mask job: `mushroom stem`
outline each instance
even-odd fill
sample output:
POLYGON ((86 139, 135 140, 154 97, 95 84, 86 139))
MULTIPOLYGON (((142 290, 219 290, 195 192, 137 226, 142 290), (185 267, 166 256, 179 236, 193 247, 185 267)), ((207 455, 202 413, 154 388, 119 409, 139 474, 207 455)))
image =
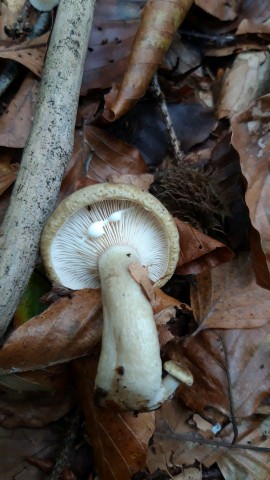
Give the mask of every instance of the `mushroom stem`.
POLYGON ((151 409, 152 400, 157 397, 161 389, 162 364, 161 364, 159 343, 152 308, 140 286, 132 277, 129 271, 129 265, 134 262, 140 262, 138 254, 133 247, 117 245, 111 247, 101 255, 99 262, 99 267, 101 283, 103 304, 103 315, 104 321, 101 353, 96 380, 96 398, 99 405, 117 405, 120 409, 141 411, 151 409))

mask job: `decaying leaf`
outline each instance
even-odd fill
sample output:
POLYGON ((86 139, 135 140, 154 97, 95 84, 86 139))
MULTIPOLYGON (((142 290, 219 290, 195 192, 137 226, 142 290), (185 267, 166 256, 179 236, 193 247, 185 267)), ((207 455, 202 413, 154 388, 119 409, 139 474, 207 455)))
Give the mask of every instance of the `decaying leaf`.
POLYGON ((133 185, 142 190, 148 191, 150 186, 153 181, 153 177, 154 178, 152 174, 144 173, 146 174, 111 174, 108 178, 109 182, 116 183, 122 183, 126 184, 133 185))
POLYGON ((231 423, 217 435, 212 432, 205 432, 196 426, 193 420, 192 412, 187 410, 184 406, 174 401, 163 405, 156 415, 156 429, 151 447, 149 449, 147 458, 150 471, 154 471, 158 468, 164 471, 173 471, 178 465, 192 465, 196 461, 201 463, 208 468, 217 462, 225 480, 268 480, 270 474, 269 455, 270 439, 269 441, 270 418, 251 417, 250 419, 239 421, 238 428, 239 436, 236 444, 232 446, 232 427, 231 423))
POLYGON ((249 209, 250 217, 253 226, 259 232, 261 245, 265 255, 268 268, 270 270, 270 218, 269 214, 270 208, 270 201, 269 190, 270 186, 269 163, 270 136, 269 121, 270 116, 269 111, 270 99, 270 95, 266 95, 254 102, 248 110, 238 115, 232 119, 232 142, 239 154, 241 167, 243 174, 247 181, 246 199, 246 203, 249 209))
POLYGON ((176 273, 181 275, 192 274, 197 274, 206 271, 232 259, 234 255, 233 251, 225 245, 218 241, 204 234, 187 223, 175 218, 175 222, 179 233, 181 247, 179 260, 176 269, 176 273))
POLYGON ((50 34, 50 31, 41 36, 32 40, 28 40, 18 44, 14 44, 8 47, 4 46, 0 46, 0 58, 4 58, 14 60, 20 63, 26 67, 32 72, 39 77, 41 77, 46 50, 50 34))
POLYGON ((31 126, 39 88, 39 82, 33 75, 29 73, 23 82, 19 90, 6 110, 0 119, 0 145, 3 146, 15 148, 23 148, 28 138, 31 126))
POLYGON ((155 293, 152 282, 151 281, 148 274, 147 269, 140 264, 141 263, 134 263, 136 262, 129 264, 129 271, 133 279, 142 287, 143 291, 153 307, 154 303, 155 305, 155 293))
POLYGON ((209 328, 218 328, 223 329, 232 328, 243 329, 260 327, 269 323, 270 317, 270 296, 268 291, 258 286, 255 280, 251 259, 248 254, 242 254, 229 262, 214 269, 198 275, 196 287, 192 289, 191 300, 194 315, 199 325, 198 330, 209 328))
POLYGON ((67 362, 74 358, 86 355, 91 349, 101 338, 102 326, 102 318, 101 295, 99 290, 91 290, 87 289, 73 293, 71 298, 61 298, 53 304, 43 313, 31 319, 15 330, 9 337, 4 346, 0 351, 0 373, 3 374, 19 372, 30 370, 35 370, 52 365, 67 362))
POLYGON ((79 397, 79 399, 82 404, 85 416, 87 429, 94 451, 96 466, 101 480, 129 480, 134 473, 144 468, 146 458, 148 442, 153 433, 154 427, 154 412, 146 413, 135 416, 130 412, 126 412, 116 413, 106 409, 95 407, 93 397, 95 372, 97 364, 96 359, 89 357, 85 357, 87 358, 75 360, 73 364, 79 397))
POLYGON ((104 116, 107 120, 112 121, 126 113, 145 93, 148 86, 153 76, 169 48, 172 41, 173 37, 186 15, 194 0, 178 0, 174 2, 157 0, 148 0, 141 17, 141 23, 137 32, 129 59, 128 66, 119 89, 116 84, 106 99, 106 104, 104 116))
POLYGON ((225 74, 219 100, 218 109, 218 118, 231 117, 236 114, 241 112, 247 108, 254 99, 268 92, 268 86, 270 79, 270 54, 267 52, 241 52, 235 59, 230 70, 225 74))
POLYGON ((106 182, 111 174, 141 174, 146 172, 146 165, 140 152, 134 147, 118 139, 106 131, 94 126, 86 125, 81 130, 77 130, 75 134, 75 142, 72 156, 67 169, 62 185, 59 197, 59 201, 72 192, 77 189, 92 183, 106 182), (83 182, 85 180, 90 183, 83 182))
POLYGON ((54 456, 60 444, 61 438, 61 429, 55 425, 51 425, 41 429, 33 428, 22 428, 10 429, 0 428, 0 448, 1 452, 0 473, 1 480, 7 480, 11 479, 18 480, 40 480, 41 475, 34 466, 30 465, 26 460, 26 456, 31 456, 38 455, 42 458, 50 457, 54 456))
POLYGON ((194 380, 192 387, 185 387, 182 383, 176 392, 191 410, 199 412, 203 415, 210 415, 210 410, 214 409, 231 417, 232 402, 235 416, 240 417, 246 417, 254 413, 261 401, 269 395, 270 389, 270 352, 270 322, 262 327, 254 329, 244 329, 204 331, 194 336, 174 340, 165 346, 165 350, 170 359, 182 362, 192 373, 194 380), (229 394, 231 390, 231 399, 229 394))
POLYGON ((6 161, 0 161, 0 195, 2 195, 9 186, 15 181, 19 167, 19 165, 17 164, 13 164, 6 161))
POLYGON ((196 5, 197 5, 208 13, 220 19, 220 20, 227 21, 234 20, 237 16, 243 0, 230 0, 226 2, 218 2, 215 0, 195 0, 196 5))

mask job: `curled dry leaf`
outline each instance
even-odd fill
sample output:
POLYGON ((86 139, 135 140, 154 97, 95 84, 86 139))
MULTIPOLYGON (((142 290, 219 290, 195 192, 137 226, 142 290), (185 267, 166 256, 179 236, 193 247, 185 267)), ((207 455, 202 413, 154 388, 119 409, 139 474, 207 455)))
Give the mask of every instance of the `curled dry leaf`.
POLYGON ((193 413, 175 401, 171 402, 163 405, 156 415, 156 429, 151 447, 148 452, 147 460, 151 473, 157 469, 167 470, 178 465, 192 464, 196 461, 201 463, 208 468, 217 462, 225 480, 268 480, 270 475, 269 452, 270 442, 269 438, 270 428, 270 418, 252 417, 246 420, 238 421, 239 436, 236 445, 232 445, 232 427, 231 422, 217 437, 213 434, 205 433, 190 422, 193 413), (243 445, 247 448, 237 448, 237 444, 243 445), (263 451, 255 451, 259 447, 263 451), (226 443, 227 449, 222 443, 226 443))
POLYGON ((120 88, 115 85, 107 97, 104 116, 109 121, 113 121, 121 116, 125 113, 144 95, 151 80, 158 67, 162 62, 164 57, 170 46, 174 36, 179 26, 185 18, 187 13, 194 0, 176 0, 175 2, 156 0, 148 0, 141 17, 141 23, 137 32, 129 59, 128 66, 120 86, 120 88))
POLYGON ((228 247, 220 242, 208 236, 191 226, 187 223, 175 218, 175 222, 179 232, 181 249, 180 250, 180 256, 175 273, 182 275, 193 274, 197 274, 206 271, 232 259, 234 255, 233 251, 228 247))
POLYGON ((239 18, 240 22, 236 33, 239 35, 244 35, 248 33, 255 33, 270 34, 270 24, 269 20, 270 12, 270 5, 268 0, 264 0, 259 2, 256 0, 252 0, 248 2, 243 2, 243 9, 239 18))
POLYGON ((132 262, 129 266, 129 271, 132 277, 142 288, 144 293, 150 302, 152 306, 155 304, 155 293, 152 282, 151 281, 148 274, 147 269, 139 263, 132 262))
POLYGON ((15 330, 10 336, 3 347, 0 351, 0 374, 5 374, 39 369, 56 364, 67 362, 74 358, 86 355, 96 343, 100 340, 102 331, 102 318, 101 295, 99 290, 92 290, 86 289, 74 293, 71 298, 61 298, 49 307, 46 311, 30 320, 15 330))
POLYGON ((195 318, 199 324, 198 331, 209 328, 229 329, 228 328, 244 329, 260 327, 269 323, 270 297, 268 291, 258 286, 255 280, 251 259, 248 254, 242 254, 225 264, 220 266, 210 271, 200 274, 196 278, 196 288, 192 287, 191 296, 191 302, 195 318))
POLYGON ((247 108, 254 99, 268 92, 269 88, 268 87, 270 79, 270 52, 243 52, 238 55, 234 61, 231 68, 225 75, 220 95, 218 106, 218 118, 231 117, 236 114, 241 112, 247 108))
POLYGON ((250 219, 255 229, 259 232, 261 245, 264 252, 269 271, 270 265, 270 201, 269 190, 270 186, 269 163, 270 137, 269 118, 270 95, 266 95, 254 102, 248 110, 236 116, 232 120, 232 141, 233 145, 240 155, 240 161, 242 172, 247 182, 246 197, 246 203, 249 209, 250 219))
POLYGON ((50 31, 41 36, 32 40, 28 40, 18 44, 14 43, 8 47, 4 46, 0 46, 0 58, 4 58, 14 60, 20 63, 26 67, 32 72, 39 77, 41 77, 48 42, 50 34, 50 31))
POLYGON ((195 0, 196 5, 210 14, 218 18, 223 21, 227 21, 234 20, 237 16, 243 0, 231 0, 224 2, 218 2, 215 0, 195 0))
POLYGON ((23 148, 28 138, 34 113, 39 87, 39 82, 32 74, 28 74, 21 86, 8 107, 0 119, 0 145, 8 147, 19 148, 23 148))
POLYGON ((145 465, 148 443, 154 431, 154 413, 152 412, 142 414, 135 416, 129 412, 114 413, 108 410, 95 407, 93 398, 94 386, 94 380, 97 363, 96 359, 89 357, 82 359, 78 359, 73 362, 73 366, 77 385, 78 397, 83 407, 88 433, 94 450, 95 462, 101 480, 129 480, 134 473, 142 469, 145 465))

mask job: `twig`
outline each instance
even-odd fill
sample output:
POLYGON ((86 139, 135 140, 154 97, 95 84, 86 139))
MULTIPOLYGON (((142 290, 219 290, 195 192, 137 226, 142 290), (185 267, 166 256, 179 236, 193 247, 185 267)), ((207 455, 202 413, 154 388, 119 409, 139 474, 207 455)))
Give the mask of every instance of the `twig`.
POLYGON ((168 110, 165 97, 160 87, 158 80, 157 75, 154 75, 152 82, 152 90, 154 94, 158 101, 158 103, 162 116, 164 122, 166 127, 169 139, 169 143, 173 154, 177 162, 182 162, 185 156, 184 152, 181 150, 181 146, 179 141, 177 137, 172 123, 168 110))
POLYGON ((73 446, 79 431, 81 420, 81 414, 79 409, 77 409, 72 418, 70 427, 65 438, 64 445, 58 456, 54 467, 50 475, 46 480, 59 480, 63 467, 69 464, 69 462, 72 451, 73 446))
POLYGON ((221 341, 224 353, 225 367, 225 373, 227 380, 228 392, 230 407, 230 413, 231 411, 230 419, 232 424, 234 436, 233 437, 232 444, 236 444, 238 437, 238 428, 236 420, 235 409, 233 397, 231 378, 229 367, 228 356, 227 346, 226 345, 222 333, 220 336, 220 341, 221 341))
POLYGON ((162 439, 169 440, 185 441, 195 443, 201 444, 212 445, 218 447, 224 447, 228 449, 240 449, 249 450, 268 453, 270 452, 270 448, 264 447, 258 447, 247 444, 242 444, 238 443, 234 444, 221 441, 207 439, 197 434, 193 433, 189 433, 177 434, 173 432, 169 434, 161 434, 163 433, 155 433, 155 437, 162 439))
MULTIPOLYGON (((11 84, 17 77, 21 69, 21 64, 13 60, 9 60, 5 68, 0 76, 0 96, 2 96, 4 92, 8 89, 11 84)), ((50 18, 50 13, 46 12, 42 12, 33 28, 32 32, 27 36, 26 40, 31 40, 38 37, 44 33, 47 29, 50 18)))
POLYGON ((23 155, 21 166, 13 192, 10 205, 2 226, 3 234, 0 240, 0 339, 4 335, 16 309, 21 296, 27 285, 37 259, 40 236, 45 223, 54 208, 59 191, 63 174, 73 149, 75 123, 82 76, 92 22, 95 0, 61 0, 58 9, 55 23, 45 64, 38 102, 36 108, 30 136, 23 155))

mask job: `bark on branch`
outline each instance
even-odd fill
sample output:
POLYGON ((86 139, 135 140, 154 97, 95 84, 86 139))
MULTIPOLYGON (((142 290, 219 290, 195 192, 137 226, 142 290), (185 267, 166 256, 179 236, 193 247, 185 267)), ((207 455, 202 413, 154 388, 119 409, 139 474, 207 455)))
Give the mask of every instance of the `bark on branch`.
POLYGON ((27 285, 37 259, 40 236, 44 225, 54 207, 59 191, 63 174, 72 151, 75 121, 83 69, 92 22, 95 0, 61 0, 59 6, 47 56, 42 80, 39 98, 34 117, 30 136, 24 151, 21 167, 13 192, 10 205, 2 226, 2 236, 0 240, 0 337, 3 338, 15 311, 21 296, 27 285))

